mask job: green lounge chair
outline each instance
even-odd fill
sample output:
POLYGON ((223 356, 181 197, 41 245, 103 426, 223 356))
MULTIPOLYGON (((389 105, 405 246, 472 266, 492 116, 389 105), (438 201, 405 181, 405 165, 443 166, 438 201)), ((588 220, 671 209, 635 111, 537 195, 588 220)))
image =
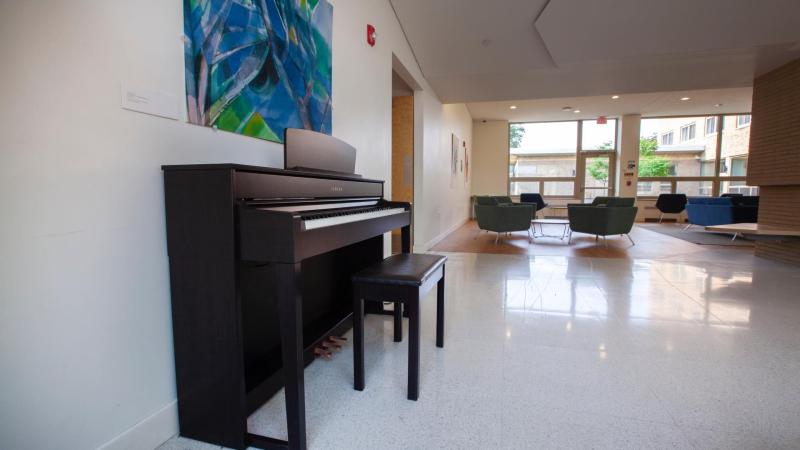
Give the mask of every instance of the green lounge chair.
POLYGON ((625 235, 634 246, 636 244, 629 235, 633 225, 638 209, 634 204, 635 198, 607 197, 598 197, 590 204, 568 204, 568 214, 571 231, 593 234, 604 238, 604 242, 607 246, 606 237, 610 235, 625 235))
POLYGON ((517 231, 528 231, 529 241, 533 241, 530 231, 531 221, 536 208, 530 205, 512 204, 498 204, 494 197, 476 197, 475 211, 479 228, 482 230, 496 232, 497 234, 495 241, 496 244, 501 233, 507 233, 517 231))

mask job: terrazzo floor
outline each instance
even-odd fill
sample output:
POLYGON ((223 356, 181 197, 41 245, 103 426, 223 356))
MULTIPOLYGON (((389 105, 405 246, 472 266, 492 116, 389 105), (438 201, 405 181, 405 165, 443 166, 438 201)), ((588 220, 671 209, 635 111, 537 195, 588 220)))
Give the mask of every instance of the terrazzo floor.
MULTIPOLYGON (((366 388, 362 393, 352 390, 352 353, 349 344, 330 361, 317 360, 305 370, 308 446, 312 449, 474 449, 595 448, 800 449, 800 269, 755 258, 749 253, 708 250, 661 258, 614 258, 448 253, 445 348, 435 348, 435 290, 424 300, 420 400, 406 401, 407 323, 403 343, 392 342, 392 318, 372 315, 366 318, 366 388)), ((263 435, 286 438, 283 394, 277 395, 249 418, 249 430, 263 435)), ((220 448, 176 436, 163 445, 162 450, 220 448)))

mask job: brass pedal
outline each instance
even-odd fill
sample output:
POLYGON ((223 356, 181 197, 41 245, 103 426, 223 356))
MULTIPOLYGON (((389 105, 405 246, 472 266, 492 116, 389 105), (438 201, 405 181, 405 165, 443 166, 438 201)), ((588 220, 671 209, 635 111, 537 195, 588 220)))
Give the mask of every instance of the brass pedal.
POLYGON ((329 336, 328 339, 329 342, 336 342, 340 343, 344 342, 348 342, 348 338, 343 336, 329 336))
POLYGON ((340 351, 341 351, 342 347, 341 345, 334 343, 327 343, 322 347, 326 349, 330 349, 337 352, 340 351))
POLYGON ((333 344, 328 342, 324 342, 319 345, 319 347, 327 351, 339 351, 341 350, 341 346, 337 344, 333 344))
POLYGON ((320 357, 328 360, 332 359, 332 353, 323 348, 317 346, 314 350, 314 355, 319 358, 320 357))

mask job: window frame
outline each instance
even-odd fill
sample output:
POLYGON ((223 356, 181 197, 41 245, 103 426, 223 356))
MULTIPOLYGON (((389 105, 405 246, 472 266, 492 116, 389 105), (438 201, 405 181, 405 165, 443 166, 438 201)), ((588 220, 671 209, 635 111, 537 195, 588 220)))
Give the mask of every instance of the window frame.
MULTIPOLYGON (((615 180, 616 176, 615 171, 617 151, 619 144, 617 139, 621 120, 616 116, 615 121, 615 136, 613 148, 608 150, 582 150, 582 137, 583 121, 588 119, 518 122, 509 122, 507 130, 510 137, 510 130, 512 125, 531 123, 577 122, 578 129, 576 139, 576 156, 575 177, 512 177, 508 171, 510 166, 511 150, 510 141, 507 150, 506 172, 507 176, 507 194, 511 194, 511 186, 513 182, 539 182, 539 191, 544 196, 544 183, 559 181, 574 181, 573 196, 548 196, 549 198, 565 200, 579 200, 583 198, 583 186, 585 179, 585 159, 595 156, 609 155, 609 192, 613 194, 616 190, 615 180)), ((746 176, 721 175, 720 173, 724 117, 733 116, 750 116, 750 113, 728 113, 726 114, 712 114, 704 117, 716 117, 716 147, 714 175, 691 176, 637 177, 637 187, 639 182, 649 182, 670 183, 672 193, 676 192, 678 182, 697 182, 710 181, 712 188, 712 196, 719 196, 721 185, 725 182, 731 182, 746 181, 746 176)), ((640 120, 665 118, 698 117, 697 115, 684 116, 654 116, 642 117, 640 120)), ((635 196, 644 200, 655 200, 658 196, 640 196, 635 196)), ((674 145, 674 130, 666 134, 672 134, 672 143, 663 145, 674 145)), ((696 123, 687 125, 694 125, 696 139, 696 123)), ((743 126, 750 126, 749 122, 743 126)))
MULTIPOLYGON (((715 167, 714 175, 706 176, 689 176, 685 177, 681 176, 653 177, 637 177, 637 191, 639 182, 667 182, 671 183, 671 188, 670 193, 677 193, 677 183, 695 181, 699 182, 708 181, 712 182, 712 196, 718 196, 720 193, 720 188, 724 182, 742 181, 746 182, 746 176, 720 175, 723 131, 724 125, 724 118, 731 116, 751 116, 751 113, 728 113, 724 114, 715 114, 707 116, 715 116, 717 125, 716 130, 716 144, 715 167)), ((679 116, 654 116, 642 117, 641 120, 650 119, 672 119, 686 117, 700 117, 696 115, 688 116, 683 115, 679 116)), ((637 199, 648 200, 655 200, 658 196, 640 196, 637 194, 637 199)), ((749 157, 749 148, 748 150, 748 159, 749 157)))
POLYGON ((661 134, 660 137, 660 144, 658 145, 674 145, 674 131, 669 131, 669 132, 661 134), (664 139, 665 137, 669 137, 669 141, 667 144, 664 139))
POLYGON ((546 182, 564 182, 571 181, 573 185, 572 195, 547 195, 548 198, 564 200, 578 200, 583 198, 583 186, 585 182, 585 163, 586 159, 599 156, 609 156, 609 176, 608 191, 610 196, 616 189, 615 183, 616 173, 616 156, 619 144, 618 137, 620 122, 619 117, 610 117, 609 120, 614 120, 614 138, 612 148, 603 150, 591 149, 583 149, 583 122, 592 120, 590 119, 556 120, 548 121, 509 122, 507 132, 510 137, 511 126, 528 124, 573 122, 577 124, 575 148, 575 164, 573 176, 547 177, 512 177, 510 173, 511 148, 509 143, 507 150, 506 172, 507 176, 507 195, 513 198, 519 197, 517 194, 512 194, 511 183, 520 182, 539 182, 539 192, 544 196, 546 182))

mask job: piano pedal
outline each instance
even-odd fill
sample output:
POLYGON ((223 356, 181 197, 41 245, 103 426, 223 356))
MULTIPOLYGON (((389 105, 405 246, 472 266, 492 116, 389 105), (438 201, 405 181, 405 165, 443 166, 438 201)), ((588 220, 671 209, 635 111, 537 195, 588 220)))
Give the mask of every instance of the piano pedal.
POLYGON ((328 342, 335 343, 341 343, 348 342, 348 338, 343 336, 329 336, 328 338, 328 342))
POLYGON ((320 347, 315 347, 314 352, 315 357, 327 359, 329 360, 332 359, 332 353, 320 347))
POLYGON ((337 351, 337 352, 341 350, 341 346, 337 344, 332 344, 328 342, 324 342, 319 345, 319 348, 321 348, 327 351, 337 351))

